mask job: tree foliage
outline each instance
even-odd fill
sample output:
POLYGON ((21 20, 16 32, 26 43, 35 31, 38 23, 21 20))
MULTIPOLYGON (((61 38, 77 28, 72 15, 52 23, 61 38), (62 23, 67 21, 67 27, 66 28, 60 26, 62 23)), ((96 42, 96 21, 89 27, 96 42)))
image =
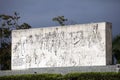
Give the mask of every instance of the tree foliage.
POLYGON ((117 59, 117 63, 120 63, 120 35, 118 35, 113 39, 112 46, 112 51, 116 58, 117 59))
POLYGON ((18 13, 16 12, 15 11, 13 15, 11 15, 1 14, 0 17, 0 63, 2 67, 3 70, 10 69, 11 69, 11 31, 13 30, 24 29, 28 29, 32 27, 28 24, 27 23, 19 24, 19 21, 20 17, 18 13))
POLYGON ((58 17, 54 17, 52 20, 57 22, 62 26, 66 25, 65 24, 65 21, 68 21, 68 19, 67 19, 63 16, 56 16, 58 17))

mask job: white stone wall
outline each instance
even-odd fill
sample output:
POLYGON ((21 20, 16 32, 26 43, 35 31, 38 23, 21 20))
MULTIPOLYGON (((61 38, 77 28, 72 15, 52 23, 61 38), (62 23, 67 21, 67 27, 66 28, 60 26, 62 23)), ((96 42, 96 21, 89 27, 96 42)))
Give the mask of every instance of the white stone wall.
POLYGON ((33 68, 52 67, 60 67, 79 66, 97 66, 111 64, 112 60, 111 54, 112 55, 111 47, 108 47, 112 45, 111 42, 111 27, 110 23, 102 22, 100 23, 83 24, 77 25, 73 25, 65 26, 61 27, 61 26, 45 28, 28 29, 24 30, 16 30, 12 31, 12 70, 23 69, 33 68), (106 45, 108 45, 107 41, 109 41, 109 46, 106 45), (106 38, 108 34, 108 36, 110 37, 106 38), (109 31, 109 32, 107 31, 108 29, 109 31))

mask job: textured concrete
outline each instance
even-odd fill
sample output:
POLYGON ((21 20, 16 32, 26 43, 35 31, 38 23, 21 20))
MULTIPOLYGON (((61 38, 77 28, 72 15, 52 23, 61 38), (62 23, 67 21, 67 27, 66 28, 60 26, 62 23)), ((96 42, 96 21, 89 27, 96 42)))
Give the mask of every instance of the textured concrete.
POLYGON ((78 72, 120 72, 120 67, 119 67, 116 65, 109 65, 107 66, 85 66, 77 67, 79 66, 73 67, 58 67, 44 68, 32 68, 24 70, 19 70, 5 71, 0 71, 0 76, 16 75, 27 74, 37 74, 48 73, 53 74, 51 73, 55 74, 53 73, 60 74, 65 74, 73 72, 73 73, 78 72))
POLYGON ((61 27, 61 26, 45 28, 41 28, 22 30, 16 30, 12 31, 12 70, 26 69, 31 68, 36 68, 55 67, 63 67, 82 66, 102 66, 107 65, 112 63, 112 49, 111 26, 112 26, 111 23, 103 22, 99 23, 84 24, 76 25, 72 25, 61 27))

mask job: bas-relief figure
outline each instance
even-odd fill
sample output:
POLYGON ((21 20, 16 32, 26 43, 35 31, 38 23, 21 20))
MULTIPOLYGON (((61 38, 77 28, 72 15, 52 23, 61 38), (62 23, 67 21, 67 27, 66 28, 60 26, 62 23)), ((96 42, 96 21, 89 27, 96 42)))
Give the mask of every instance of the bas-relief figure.
POLYGON ((78 25, 59 27, 45 28, 33 29, 27 30, 23 30, 13 31, 12 34, 13 39, 12 44, 12 69, 23 69, 32 68, 51 67, 59 67, 78 66, 89 66, 102 65, 106 65, 106 40, 105 36, 106 34, 105 28, 106 30, 106 26, 103 25, 106 23, 93 23, 95 24, 83 25, 78 25))

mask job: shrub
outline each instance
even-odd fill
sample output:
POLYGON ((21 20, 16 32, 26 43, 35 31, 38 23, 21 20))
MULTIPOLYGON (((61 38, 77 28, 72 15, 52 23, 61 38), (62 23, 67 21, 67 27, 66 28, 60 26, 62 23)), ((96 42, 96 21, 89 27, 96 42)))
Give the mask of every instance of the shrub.
POLYGON ((120 73, 107 73, 109 72, 105 73, 96 72, 98 73, 93 72, 89 73, 91 72, 87 73, 71 73, 67 74, 64 76, 65 80, 120 80, 120 73))
POLYGON ((25 75, 27 74, 23 75, 19 75, 5 76, 0 77, 0 80, 120 80, 120 73, 110 72, 105 73, 97 72, 88 72, 86 73, 69 73, 65 75, 57 74, 29 74, 25 75))

